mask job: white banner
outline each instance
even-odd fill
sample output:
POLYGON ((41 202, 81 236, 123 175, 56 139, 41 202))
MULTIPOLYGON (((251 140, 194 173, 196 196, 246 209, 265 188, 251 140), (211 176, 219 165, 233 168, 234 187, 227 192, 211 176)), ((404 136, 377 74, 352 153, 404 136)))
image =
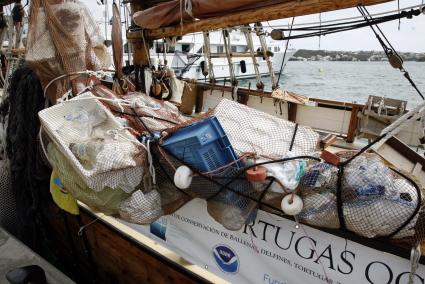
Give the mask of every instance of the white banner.
MULTIPOLYGON (((170 216, 165 216, 149 226, 129 225, 146 235, 159 241, 166 247, 193 263, 207 269, 220 277, 233 283, 257 283, 273 284, 296 283, 371 283, 375 284, 396 283, 408 283, 410 268, 410 261, 397 256, 376 250, 331 234, 303 225, 299 227, 294 222, 259 210, 254 226, 247 226, 239 231, 231 231, 227 230, 208 215, 205 201, 195 199, 170 216)), ((414 279, 414 283, 424 283, 425 275, 425 267, 420 264, 414 279)))

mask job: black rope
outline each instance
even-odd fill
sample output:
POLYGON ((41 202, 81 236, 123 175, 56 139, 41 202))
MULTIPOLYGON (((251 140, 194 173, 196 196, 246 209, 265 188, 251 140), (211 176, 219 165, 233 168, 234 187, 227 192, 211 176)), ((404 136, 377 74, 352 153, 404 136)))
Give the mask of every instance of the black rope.
POLYGON ((150 152, 152 153, 153 159, 154 157, 157 162, 158 160, 158 165, 161 170, 165 175, 168 180, 174 187, 176 189, 182 193, 187 196, 191 196, 188 193, 181 189, 176 186, 173 179, 167 172, 161 163, 160 161, 159 163, 159 159, 158 157, 154 151, 150 152))
POLYGON ((263 199, 266 194, 271 187, 271 185, 272 185, 274 181, 275 183, 275 178, 274 177, 270 178, 270 181, 265 188, 264 188, 259 197, 257 207, 259 210, 261 207, 262 202, 263 204, 263 199))
MULTIPOLYGON (((289 45, 289 38, 286 42, 285 50, 284 53, 282 61, 280 68, 280 69, 277 82, 277 86, 279 86, 279 82, 280 82, 281 75, 283 71, 284 64, 287 52, 289 45)), ((289 31, 289 36, 291 36, 292 30, 292 29, 294 22, 295 17, 293 17, 292 20, 291 27, 289 31)))
MULTIPOLYGON (((309 159, 313 160, 320 161, 320 159, 312 156, 300 156, 296 157, 288 158, 272 161, 269 161, 261 163, 256 164, 246 167, 239 172, 235 177, 231 177, 232 180, 225 184, 221 184, 214 180, 206 176, 202 176, 210 181, 215 184, 221 186, 218 193, 213 196, 215 196, 219 193, 223 191, 224 189, 229 190, 241 196, 249 199, 252 201, 256 202, 260 202, 259 199, 256 199, 252 197, 241 192, 237 191, 229 186, 234 180, 241 175, 248 169, 262 165, 274 163, 284 162, 292 160, 303 159, 309 159)), ((267 203, 261 202, 261 205, 267 207, 276 211, 281 212, 280 214, 281 216, 285 216, 281 208, 278 208, 274 206, 267 203)), ((207 201, 211 199, 211 197, 206 200, 207 201)))
MULTIPOLYGON (((229 181, 223 185, 224 184, 218 184, 222 186, 216 193, 206 199, 208 200, 206 201, 210 200, 215 197, 225 189, 229 189, 229 185, 233 183, 239 177, 249 169, 260 166, 268 164, 285 162, 293 160, 304 159, 309 159, 313 160, 320 161, 320 159, 312 156, 296 156, 298 157, 285 158, 277 160, 268 161, 260 163, 257 163, 253 165, 245 167, 246 168, 239 169, 239 172, 234 176, 233 177, 229 177, 229 181)), ((209 178, 210 181, 215 182, 213 179, 209 178)), ((238 192, 232 189, 230 190, 237 193, 239 193, 238 192)), ((240 193, 240 194, 245 197, 242 193, 240 193)))
POLYGON ((294 145, 295 139, 297 133, 298 127, 298 123, 296 123, 295 126, 293 135, 291 141, 289 149, 289 151, 292 151, 294 145))
POLYGON ((91 247, 85 231, 85 226, 82 220, 81 215, 77 215, 76 217, 77 219, 78 225, 80 228, 78 235, 81 239, 82 237, 84 252, 88 260, 89 264, 91 267, 93 274, 91 278, 92 283, 97 283, 98 270, 97 267, 96 263, 94 260, 91 247))
MULTIPOLYGON (((336 24, 332 24, 321 26, 306 27, 302 28, 296 28, 292 31, 308 31, 312 30, 314 32, 288 36, 282 38, 282 40, 298 39, 325 35, 357 29, 369 26, 387 22, 397 20, 403 18, 411 18, 414 16, 419 16, 421 13, 421 9, 413 9, 409 11, 403 11, 399 13, 366 20, 346 22, 336 24)), ((278 30, 284 31, 289 29, 282 28, 278 30)))
MULTIPOLYGON (((72 238, 72 235, 70 227, 68 220, 66 211, 65 211, 61 209, 60 211, 62 216, 62 220, 64 224, 66 232, 67 237, 67 241, 70 248, 71 255, 73 259, 77 259, 77 251, 74 242, 72 238)), ((81 276, 78 272, 82 271, 81 270, 80 263, 78 262, 72 261, 71 263, 73 276, 75 281, 75 277, 78 281, 82 282, 81 276)))
POLYGON ((131 109, 135 117, 139 118, 138 119, 142 124, 144 128, 148 131, 151 136, 153 136, 153 132, 151 131, 149 127, 147 127, 147 126, 141 117, 139 117, 135 110, 132 107, 131 109))
POLYGON ((390 238, 397 234, 399 232, 413 220, 413 219, 419 212, 422 202, 422 195, 421 190, 417 184, 409 177, 397 170, 393 168, 389 168, 407 180, 415 187, 417 195, 417 205, 414 211, 410 216, 408 219, 406 219, 404 223, 400 226, 393 232, 390 234, 386 236, 386 238, 390 238))
POLYGON ((409 82, 412 86, 417 92, 424 101, 425 99, 425 98, 421 91, 419 90, 417 86, 411 78, 409 74, 406 70, 403 69, 404 74, 403 74, 404 76, 409 82))
POLYGON ((344 173, 344 166, 340 164, 338 167, 337 180, 336 196, 337 198, 337 212, 341 230, 345 230, 346 228, 345 220, 343 210, 342 190, 342 181, 344 173))
MULTIPOLYGON (((390 63, 394 68, 398 69, 402 72, 404 76, 409 82, 423 100, 425 100, 425 97, 411 78, 408 72, 404 69, 403 65, 403 61, 401 57, 391 43, 377 24, 377 23, 369 25, 381 45, 385 53, 388 58, 390 63), (380 34, 374 29, 374 25, 376 28, 380 34), (381 36, 384 38, 385 42, 382 40, 381 36)), ((357 8, 360 13, 365 19, 369 24, 373 20, 365 6, 358 6, 357 8)), ((414 15, 419 15, 421 10, 412 10, 407 14, 411 17, 414 15)), ((398 14, 402 15, 404 11, 398 14)), ((424 11, 424 8, 421 9, 424 11)))

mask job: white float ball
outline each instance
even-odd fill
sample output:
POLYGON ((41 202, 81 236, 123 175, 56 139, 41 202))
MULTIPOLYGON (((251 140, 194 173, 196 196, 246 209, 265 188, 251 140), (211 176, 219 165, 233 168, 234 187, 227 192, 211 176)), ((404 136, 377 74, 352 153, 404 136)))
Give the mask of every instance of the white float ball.
POLYGON ((183 166, 178 167, 174 175, 174 184, 180 189, 186 189, 191 185, 192 181, 193 173, 191 169, 186 166, 183 165, 183 166))
POLYGON ((298 214, 302 212, 303 206, 303 202, 301 198, 297 195, 292 196, 292 194, 288 194, 282 199, 281 206, 282 210, 285 214, 293 216, 298 214), (292 201, 291 203, 291 199, 293 199, 292 201))

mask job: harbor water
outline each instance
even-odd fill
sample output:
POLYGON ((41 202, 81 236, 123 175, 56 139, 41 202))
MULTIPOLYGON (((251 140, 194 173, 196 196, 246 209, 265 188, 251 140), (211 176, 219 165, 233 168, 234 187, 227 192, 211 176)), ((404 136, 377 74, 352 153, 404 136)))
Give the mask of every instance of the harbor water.
MULTIPOLYGON (((408 101, 408 107, 413 107, 422 100, 404 76, 400 70, 392 68, 388 62, 346 62, 324 61, 290 61, 285 68, 279 84, 282 89, 295 92, 313 98, 327 99, 341 101, 350 102, 365 103, 370 95, 380 96, 408 101)), ((422 93, 425 94, 425 62, 405 62, 404 66, 422 93)), ((242 80, 239 85, 247 87, 251 81, 251 88, 255 88, 256 83, 255 79, 242 80)), ((267 90, 271 89, 270 77, 263 78, 267 90)))

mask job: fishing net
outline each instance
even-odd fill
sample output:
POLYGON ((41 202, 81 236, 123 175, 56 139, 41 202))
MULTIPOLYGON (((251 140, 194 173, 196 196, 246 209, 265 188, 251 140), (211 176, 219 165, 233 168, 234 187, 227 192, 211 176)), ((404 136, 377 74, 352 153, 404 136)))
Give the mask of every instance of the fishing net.
MULTIPOLYGON (((81 2, 74 0, 68 0, 59 2, 52 0, 36 0, 31 2, 28 36, 26 54, 26 60, 37 73, 44 89, 52 79, 64 74, 71 74, 77 72, 88 70, 97 70, 103 68, 107 68, 109 63, 105 54, 107 53, 98 26, 91 16, 86 6, 81 2)), ((56 101, 57 96, 63 94, 67 90, 66 85, 56 82, 48 92, 49 98, 52 102, 56 101)))
POLYGON ((9 165, 7 160, 0 160, 0 222, 0 226, 4 228, 11 233, 16 234, 16 229, 18 222, 16 211, 17 210, 15 196, 12 190, 10 176, 10 170, 9 165))

